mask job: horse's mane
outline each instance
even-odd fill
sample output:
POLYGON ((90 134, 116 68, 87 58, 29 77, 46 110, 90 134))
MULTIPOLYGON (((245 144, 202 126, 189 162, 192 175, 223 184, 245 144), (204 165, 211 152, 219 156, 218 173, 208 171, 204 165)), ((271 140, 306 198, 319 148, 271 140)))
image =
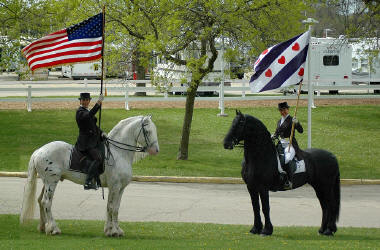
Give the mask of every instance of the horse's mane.
MULTIPOLYGON (((109 136, 112 137, 112 136, 117 134, 124 128, 133 122, 137 120, 141 120, 144 116, 140 115, 141 116, 135 116, 124 119, 118 122, 118 123, 114 128, 113 127, 109 133, 109 136)), ((133 160, 133 163, 137 162, 142 159, 149 155, 148 153, 144 152, 135 152, 133 160)), ((143 146, 138 143, 137 142, 137 146, 143 146)))
POLYGON ((247 141, 245 141, 245 144, 250 147, 253 147, 254 150, 260 152, 267 152, 267 150, 271 150, 275 151, 275 147, 272 141, 270 132, 268 130, 264 124, 258 119, 250 115, 246 114, 245 115, 246 123, 247 141))
POLYGON ((111 136, 118 133, 119 132, 126 126, 138 119, 140 119, 141 120, 143 116, 141 114, 140 116, 136 116, 127 118, 120 121, 119 121, 117 125, 113 127, 109 133, 109 136, 111 136))

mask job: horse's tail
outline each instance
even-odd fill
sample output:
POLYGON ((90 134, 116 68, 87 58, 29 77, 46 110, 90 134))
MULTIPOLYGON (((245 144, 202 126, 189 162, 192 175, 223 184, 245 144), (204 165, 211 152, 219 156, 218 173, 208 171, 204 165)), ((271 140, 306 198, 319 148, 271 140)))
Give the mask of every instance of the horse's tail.
POLYGON ((23 224, 28 221, 32 219, 34 215, 34 210, 36 206, 36 194, 37 174, 35 164, 35 154, 33 154, 30 159, 29 163, 28 172, 28 176, 27 181, 24 188, 23 200, 21 209, 20 218, 20 224, 23 224))
POLYGON ((335 221, 338 222, 339 218, 340 210, 340 202, 341 198, 340 191, 340 177, 339 172, 336 177, 333 189, 334 200, 333 203, 333 213, 335 217, 335 221))

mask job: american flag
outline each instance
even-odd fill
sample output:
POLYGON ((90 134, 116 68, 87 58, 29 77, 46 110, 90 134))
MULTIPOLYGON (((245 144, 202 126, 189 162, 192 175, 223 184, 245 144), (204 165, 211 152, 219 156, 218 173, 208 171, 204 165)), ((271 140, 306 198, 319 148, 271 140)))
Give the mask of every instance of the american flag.
POLYGON ((95 61, 100 59, 102 55, 102 44, 103 22, 103 13, 100 13, 80 23, 48 35, 37 40, 22 49, 22 53, 26 58, 30 69, 33 71, 39 68, 46 68, 66 64, 71 64, 79 62, 95 61))
POLYGON ((250 82, 250 87, 252 92, 260 92, 284 87, 297 84, 303 79, 310 37, 309 35, 309 31, 308 31, 281 43, 276 45, 275 45, 263 51, 255 63, 254 68, 255 73, 252 76, 250 82))

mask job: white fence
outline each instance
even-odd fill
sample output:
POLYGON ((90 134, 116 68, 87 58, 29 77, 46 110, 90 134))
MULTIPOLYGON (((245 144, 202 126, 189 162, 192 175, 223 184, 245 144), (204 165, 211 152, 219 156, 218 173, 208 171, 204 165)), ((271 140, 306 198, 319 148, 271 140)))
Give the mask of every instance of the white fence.
MULTIPOLYGON (((61 96, 78 96, 80 92, 89 92, 93 95, 98 95, 100 92, 100 81, 93 80, 93 81, 66 81, 27 81, 11 83, 11 86, 0 85, 0 102, 26 102, 28 111, 32 111, 32 105, 33 101, 43 102, 62 101, 72 101, 78 99, 73 97, 65 97, 61 96), (18 94, 20 97, 13 97, 18 94)), ((174 92, 185 93, 188 87, 182 86, 177 86, 168 88, 163 92, 158 91, 157 87, 151 86, 150 80, 132 80, 128 81, 120 80, 105 80, 108 95, 106 99, 112 101, 121 101, 125 102, 125 109, 129 110, 129 101, 184 101, 186 97, 182 95, 169 96, 169 93, 174 92), (149 97, 136 96, 132 94, 139 92, 150 93, 149 97), (135 83, 144 83, 149 87, 137 87, 135 83)), ((233 80, 230 86, 200 86, 197 92, 210 92, 217 93, 218 96, 210 97, 205 97, 197 96, 196 101, 219 101, 220 115, 224 115, 224 100, 269 100, 296 99, 297 95, 281 95, 280 92, 273 92, 251 95, 248 80, 233 80)), ((380 95, 373 95, 372 93, 380 90, 380 85, 372 85, 366 84, 342 86, 320 86, 324 83, 314 81, 312 87, 317 94, 313 97, 318 99, 339 98, 380 98, 380 95), (345 91, 345 95, 320 95, 320 91, 329 91, 331 90, 345 91)), ((308 89, 307 82, 304 80, 303 91, 308 89)), ((307 99, 307 96, 301 96, 300 99, 307 99)), ((230 83, 226 79, 225 83, 230 83)))

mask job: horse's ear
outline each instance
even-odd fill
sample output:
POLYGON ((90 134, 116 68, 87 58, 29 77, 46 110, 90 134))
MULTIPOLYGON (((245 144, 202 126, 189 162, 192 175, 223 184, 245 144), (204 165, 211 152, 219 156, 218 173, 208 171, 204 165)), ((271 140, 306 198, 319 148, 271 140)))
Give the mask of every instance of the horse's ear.
POLYGON ((151 115, 146 115, 148 116, 144 116, 143 121, 151 120, 152 115, 151 117, 151 115))
POLYGON ((236 109, 236 115, 242 115, 241 111, 236 109))

